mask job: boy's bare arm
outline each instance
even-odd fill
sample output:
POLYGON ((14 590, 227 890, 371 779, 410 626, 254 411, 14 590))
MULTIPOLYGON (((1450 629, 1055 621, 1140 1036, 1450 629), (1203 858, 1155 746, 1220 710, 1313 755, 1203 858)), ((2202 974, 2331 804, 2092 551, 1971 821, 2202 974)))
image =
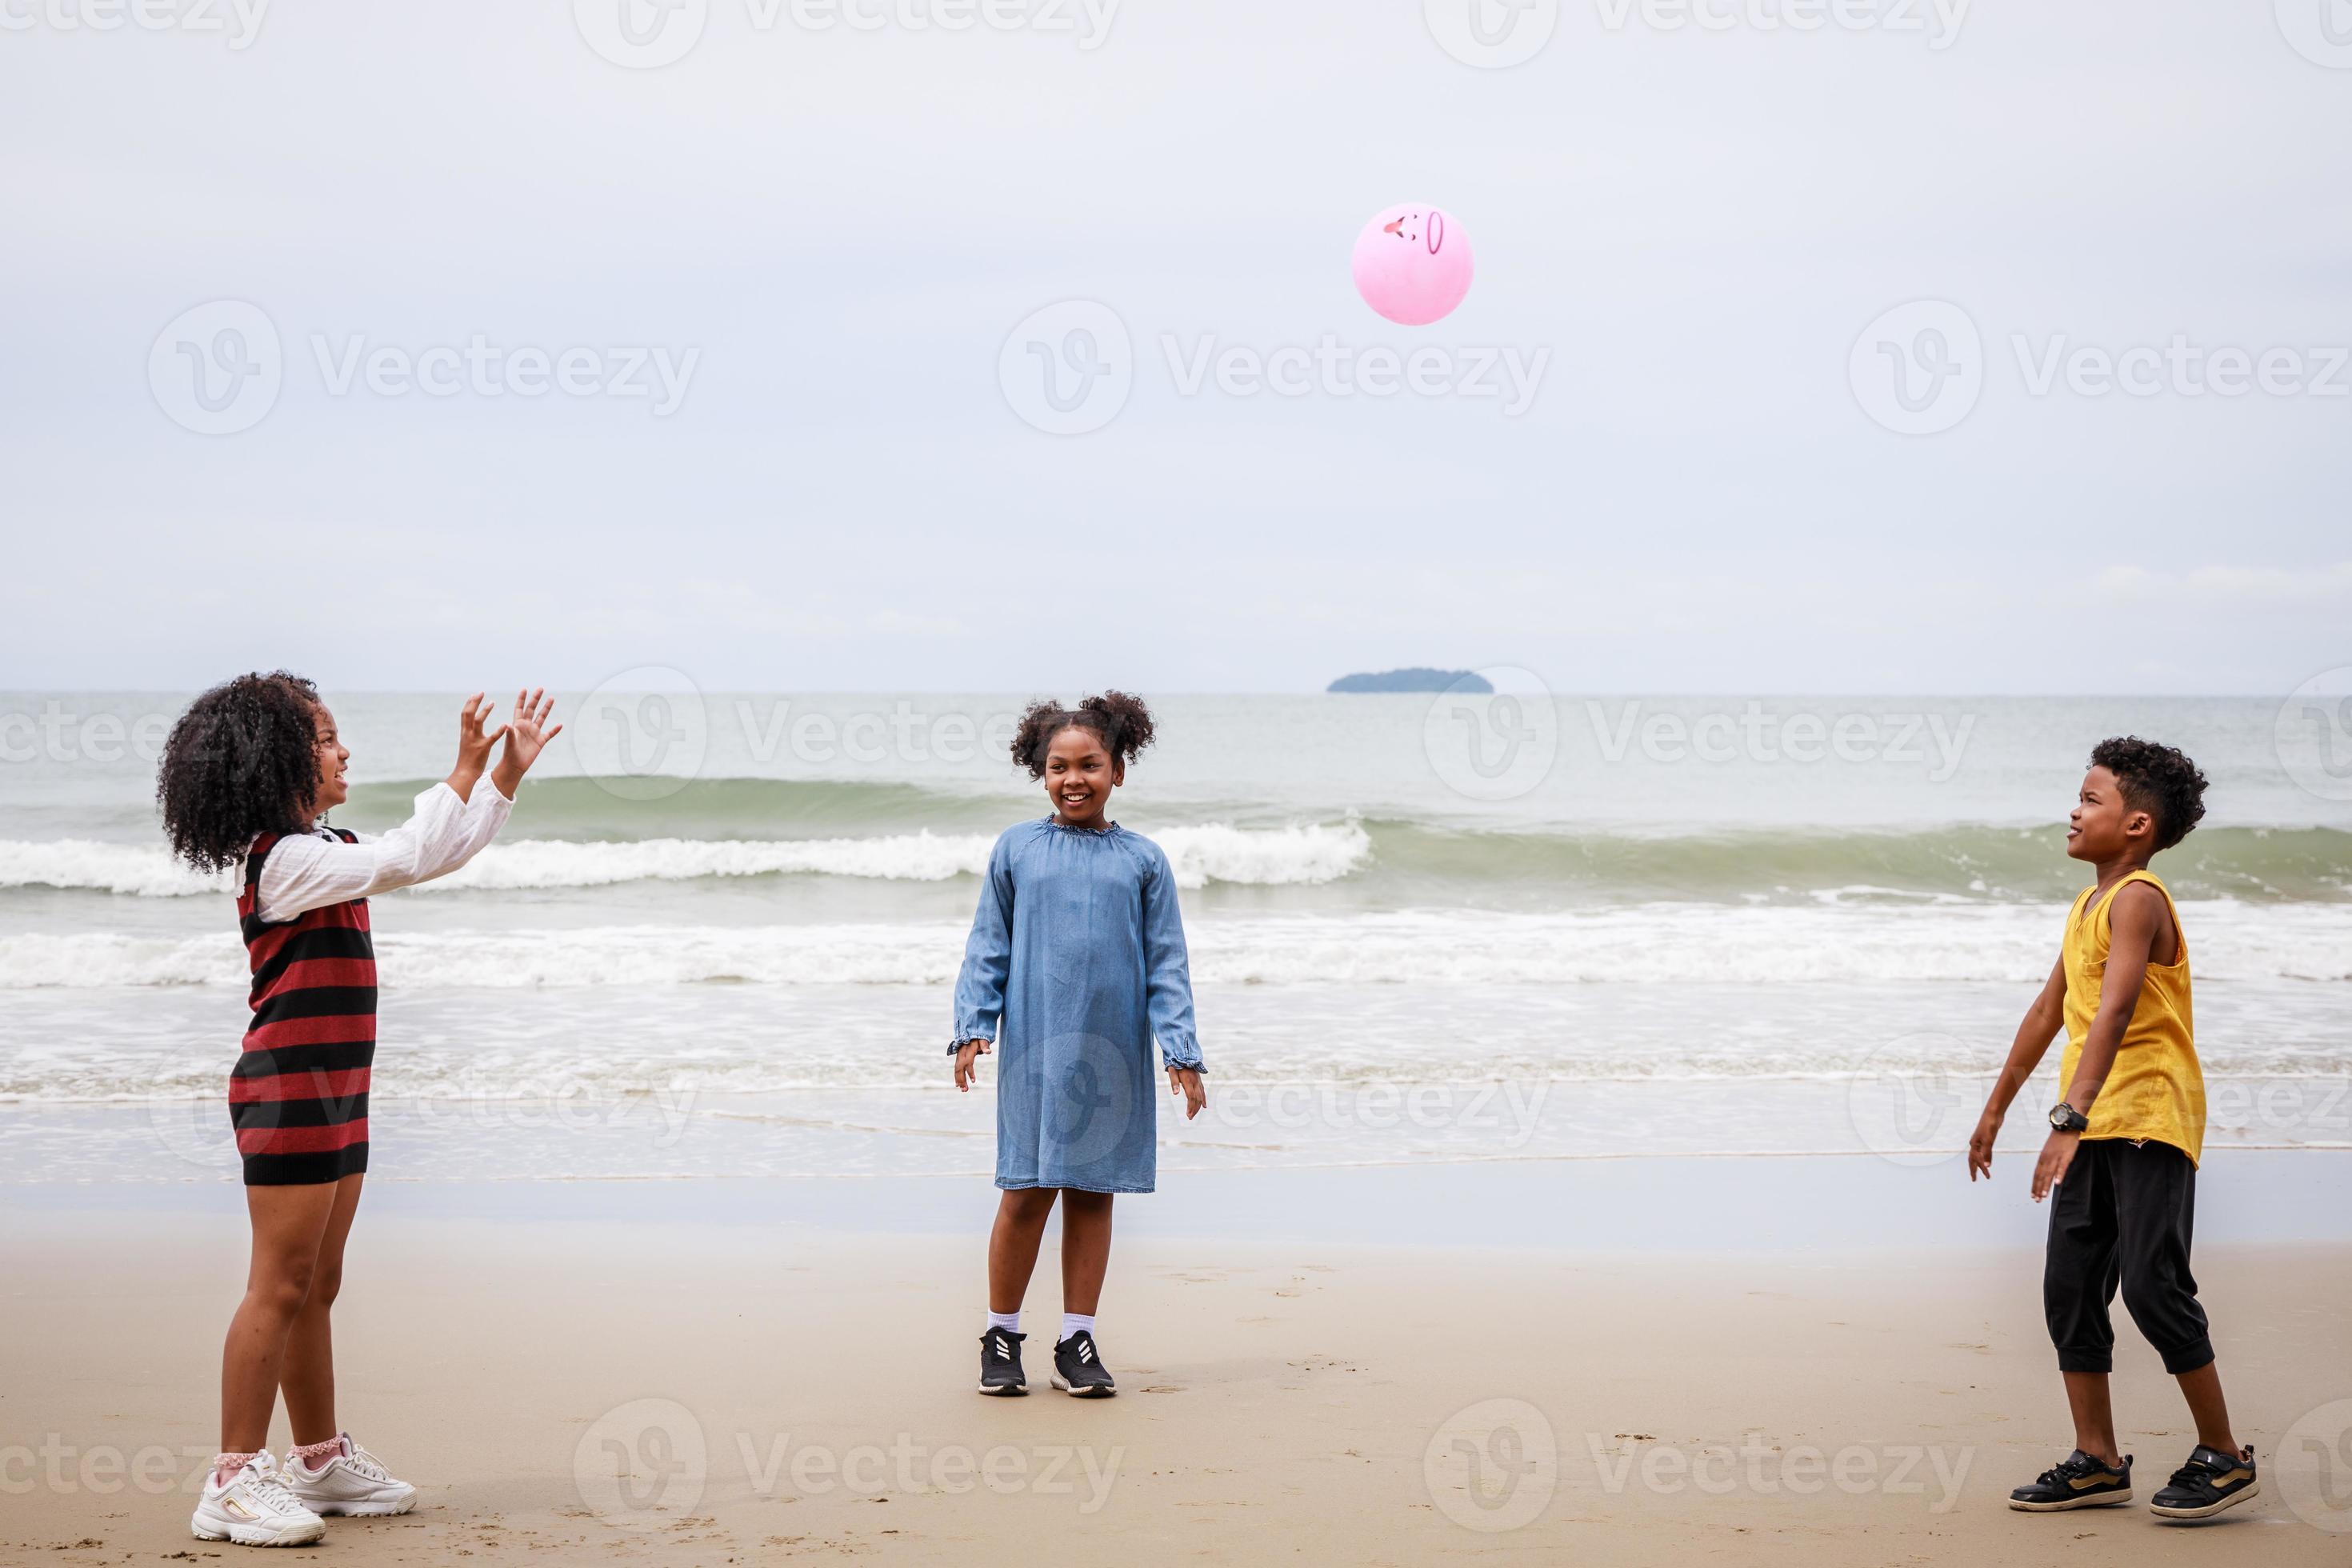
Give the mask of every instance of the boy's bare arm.
POLYGON ((1971 1182, 1981 1175, 1989 1179, 1993 1143, 2011 1104, 2031 1078, 2063 1022, 2064 973, 2062 955, 2021 1021, 2002 1069, 1994 1085, 1969 1144, 1969 1165, 1971 1182))
MULTIPOLYGON (((2142 883, 2122 888, 2111 901, 2109 950, 2097 1012, 2088 1030, 2073 1079, 2065 1090, 2064 1102, 2086 1116, 2107 1076, 2138 999, 2159 922, 2170 917, 2163 897, 2142 883)), ((2037 1163, 2031 1187, 2037 1203, 2063 1180, 2081 1142, 2080 1133, 2053 1131, 2037 1163)))

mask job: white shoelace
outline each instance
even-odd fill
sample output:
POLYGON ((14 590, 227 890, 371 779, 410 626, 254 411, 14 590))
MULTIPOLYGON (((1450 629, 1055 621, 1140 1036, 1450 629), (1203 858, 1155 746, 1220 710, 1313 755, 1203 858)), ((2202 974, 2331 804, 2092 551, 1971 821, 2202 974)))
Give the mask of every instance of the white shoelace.
POLYGON ((389 1483, 392 1479, 378 1459, 364 1448, 352 1441, 344 1457, 344 1462, 367 1479, 382 1483, 389 1483))
POLYGON ((289 1489, 283 1479, 274 1468, 266 1470, 249 1463, 241 1473, 240 1479, 247 1480, 256 1498, 273 1511, 308 1512, 307 1507, 289 1489))

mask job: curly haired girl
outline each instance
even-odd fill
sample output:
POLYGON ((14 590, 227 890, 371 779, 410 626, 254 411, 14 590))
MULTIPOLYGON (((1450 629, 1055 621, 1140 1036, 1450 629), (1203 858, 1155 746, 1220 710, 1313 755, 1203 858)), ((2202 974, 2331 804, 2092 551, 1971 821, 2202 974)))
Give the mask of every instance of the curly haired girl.
POLYGON ((368 1161, 368 1099, 375 1034, 376 984, 368 896, 429 880, 461 868, 500 830, 521 777, 562 727, 547 723, 553 705, 541 691, 521 692, 502 731, 487 728, 493 706, 477 693, 460 712, 457 762, 446 780, 420 795, 407 824, 371 839, 323 824, 327 812, 347 800, 347 751, 312 682, 281 671, 243 676, 202 694, 174 724, 161 761, 157 795, 174 855, 205 870, 242 867, 236 906, 251 966, 253 1019, 228 1085, 229 1111, 243 1164, 252 1241, 247 1285, 224 1345, 221 1446, 191 1523, 195 1537, 249 1545, 290 1545, 320 1540, 324 1514, 401 1514, 414 1504, 415 1488, 395 1479, 336 1425, 330 1316, 368 1161), (265 1447, 273 1407, 282 1389, 294 1445, 281 1468, 265 1447))
POLYGON ((1156 1142, 1151 1051, 1157 1038, 1171 1093, 1184 1097, 1188 1120, 1207 1104, 1174 874, 1159 846, 1107 818, 1111 792, 1124 783, 1127 763, 1153 741, 1153 721, 1140 700, 1112 690, 1068 709, 1041 701, 1026 711, 1012 743, 1013 761, 1044 784, 1052 813, 1006 830, 993 846, 956 992, 955 1081, 967 1093, 977 1078, 976 1057, 998 1049, 996 1185, 1003 1190, 989 1248, 989 1302, 979 1393, 994 1395, 1024 1394, 1019 1312, 1056 1198, 1063 1206, 1063 1318, 1051 1383, 1074 1395, 1101 1397, 1116 1393, 1092 1331, 1109 1254, 1113 1194, 1154 1190, 1156 1142))

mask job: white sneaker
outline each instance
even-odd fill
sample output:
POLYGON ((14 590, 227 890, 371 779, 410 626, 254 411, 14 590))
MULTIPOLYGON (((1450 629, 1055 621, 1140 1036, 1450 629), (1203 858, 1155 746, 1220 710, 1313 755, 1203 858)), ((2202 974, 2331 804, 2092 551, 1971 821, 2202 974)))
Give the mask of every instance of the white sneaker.
POLYGON ((284 1473, 287 1487, 300 1503, 318 1515, 377 1516, 403 1514, 414 1507, 415 1487, 390 1477, 377 1458, 357 1444, 347 1432, 341 1435, 342 1453, 330 1457, 320 1469, 309 1469, 299 1458, 291 1459, 284 1473))
POLYGON ((255 1546, 290 1546, 317 1542, 324 1534, 324 1521, 287 1489, 284 1474, 267 1450, 258 1454, 222 1486, 215 1474, 208 1474, 192 1521, 192 1532, 197 1539, 255 1546))

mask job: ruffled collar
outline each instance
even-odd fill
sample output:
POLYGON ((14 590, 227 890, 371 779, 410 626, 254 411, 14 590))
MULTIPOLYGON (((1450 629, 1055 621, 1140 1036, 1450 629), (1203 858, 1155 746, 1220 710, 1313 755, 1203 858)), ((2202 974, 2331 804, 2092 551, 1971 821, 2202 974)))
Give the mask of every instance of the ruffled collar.
POLYGON ((1099 828, 1086 828, 1062 822, 1055 816, 1050 814, 1042 819, 1045 826, 1055 831, 1086 838, 1108 838, 1122 831, 1118 823, 1113 821, 1099 828))

